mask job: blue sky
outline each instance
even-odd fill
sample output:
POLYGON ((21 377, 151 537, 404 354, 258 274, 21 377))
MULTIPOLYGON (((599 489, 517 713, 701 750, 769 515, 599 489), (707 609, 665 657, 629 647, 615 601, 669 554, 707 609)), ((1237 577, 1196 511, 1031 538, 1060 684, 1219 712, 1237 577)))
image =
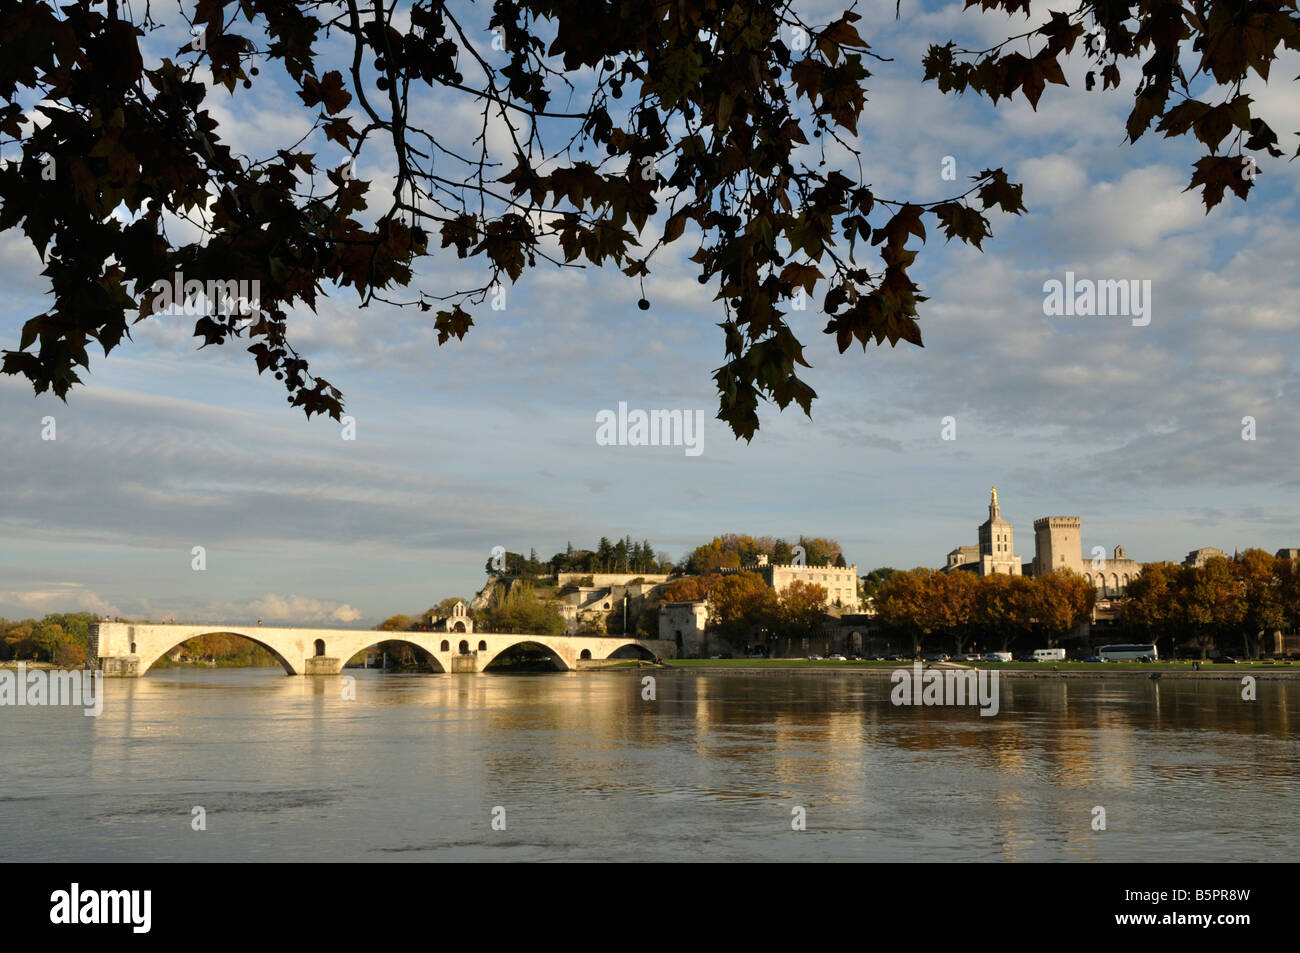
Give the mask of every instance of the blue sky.
MULTIPOLYGON (((0 378, 0 614, 11 618, 58 610, 235 622, 253 618, 363 626, 479 589, 492 546, 543 554, 628 533, 678 557, 719 532, 836 537, 858 567, 940 565, 951 547, 973 543, 994 482, 1023 560, 1032 559, 1032 519, 1047 515, 1081 515, 1085 548, 1123 544, 1136 560, 1180 559, 1193 547, 1300 546, 1296 345, 1300 242, 1296 164, 1266 159, 1248 204, 1229 196, 1207 218, 1197 192, 1184 192, 1197 144, 1146 136, 1134 147, 1122 141, 1138 67, 1126 65, 1120 91, 1084 92, 1082 58, 1065 70, 1071 87, 1049 87, 1036 113, 1020 98, 994 107, 975 97, 944 96, 920 78, 926 44, 951 39, 981 48, 1026 28, 1025 21, 961 10, 959 4, 910 4, 863 14, 861 34, 892 63, 875 63, 859 140, 876 194, 929 202, 960 190, 939 177, 944 156, 955 158, 959 178, 1000 165, 1025 186, 1026 216, 994 216, 984 254, 930 234, 914 273, 930 300, 921 306, 926 347, 837 352, 816 310, 794 315, 819 396, 811 417, 767 407, 753 443, 738 442, 715 416, 711 374, 723 359, 719 310, 690 270, 691 234, 657 259, 646 313, 636 309, 640 288, 616 270, 537 270, 509 289, 505 311, 480 308, 467 339, 438 347, 428 314, 379 306, 362 310, 346 288, 290 320, 291 339, 313 368, 343 390, 358 439, 344 442, 337 422, 304 418, 240 348, 196 350, 191 318, 159 317, 137 326, 134 341, 98 361, 66 405, 11 377, 0 378), (1141 328, 1122 318, 1053 318, 1043 315, 1043 283, 1072 271, 1081 277, 1151 279, 1153 320, 1141 328), (597 446, 596 414, 623 401, 633 408, 705 410, 704 453, 687 457, 680 447, 597 446), (942 417, 956 417, 957 440, 941 440, 942 417), (1244 415, 1257 419, 1257 440, 1240 439, 1244 415), (57 440, 40 439, 44 416, 56 417, 57 440), (193 546, 206 548, 207 570, 191 570, 193 546)), ((307 117, 271 71, 250 91, 209 97, 231 140, 253 155, 306 129, 307 117)), ((15 348, 22 321, 42 310, 38 260, 19 234, 0 235, 4 282, 0 340, 15 348)), ((1300 126, 1299 57, 1288 55, 1251 92, 1290 155, 1300 126)), ((435 293, 484 279, 476 265, 437 255, 423 262, 418 286, 435 293)), ((432 95, 422 106, 439 129, 471 128, 468 105, 432 95)), ((386 193, 384 155, 358 163, 377 196, 386 193)), ((811 4, 808 18, 825 23, 835 5, 811 4)))

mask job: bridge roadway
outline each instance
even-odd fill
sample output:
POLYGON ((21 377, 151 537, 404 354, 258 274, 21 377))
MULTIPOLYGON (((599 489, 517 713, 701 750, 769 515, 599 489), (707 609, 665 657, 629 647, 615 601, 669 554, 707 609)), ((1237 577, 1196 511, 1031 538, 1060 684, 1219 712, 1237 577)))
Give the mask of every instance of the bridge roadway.
POLYGON ((637 647, 636 658, 676 657, 675 643, 659 640, 605 637, 449 632, 392 632, 373 630, 290 628, 216 624, 142 624, 119 622, 92 622, 90 663, 107 677, 140 677, 160 658, 186 640, 208 634, 231 634, 245 637, 270 651, 289 675, 337 675, 348 661, 363 650, 386 640, 410 643, 430 659, 436 672, 479 672, 505 650, 528 642, 549 650, 564 670, 579 668, 584 661, 606 659, 625 646, 637 647))

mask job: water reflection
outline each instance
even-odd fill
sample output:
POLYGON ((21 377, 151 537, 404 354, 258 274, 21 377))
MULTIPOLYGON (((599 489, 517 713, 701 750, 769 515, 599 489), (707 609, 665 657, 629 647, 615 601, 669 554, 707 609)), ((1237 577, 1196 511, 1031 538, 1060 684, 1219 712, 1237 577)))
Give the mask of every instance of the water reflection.
POLYGON ((708 675, 657 672, 657 698, 645 701, 639 673, 431 676, 354 671, 356 701, 345 700, 341 679, 288 678, 269 670, 159 670, 140 680, 108 682, 103 716, 87 719, 77 710, 0 708, 5 770, 0 786, 0 859, 487 859, 1250 860, 1294 859, 1277 819, 1295 816, 1300 800, 1300 751, 1290 718, 1300 683, 1260 680, 1256 702, 1244 702, 1235 681, 1004 679, 999 715, 981 718, 976 708, 893 707, 887 680, 850 674, 708 675), (193 832, 188 821, 194 805, 208 812, 208 832, 193 832), (791 831, 792 807, 807 811, 807 831, 791 831), (1090 828, 1095 806, 1106 807, 1107 830, 1090 828), (492 808, 506 810, 507 830, 491 829, 492 808))

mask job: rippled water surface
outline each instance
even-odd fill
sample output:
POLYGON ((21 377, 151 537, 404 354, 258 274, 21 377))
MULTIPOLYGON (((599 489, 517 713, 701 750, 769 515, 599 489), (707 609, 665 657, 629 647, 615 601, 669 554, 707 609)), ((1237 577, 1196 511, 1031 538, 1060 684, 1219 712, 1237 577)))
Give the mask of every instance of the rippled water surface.
POLYGON ((1294 823, 1300 812, 1300 681, 1260 680, 1258 701, 1243 702, 1237 681, 1003 679, 1000 714, 982 718, 975 709, 893 707, 886 678, 792 672, 753 675, 657 673, 656 700, 645 701, 634 672, 537 675, 401 675, 356 670, 356 701, 344 700, 339 678, 290 678, 271 669, 155 670, 140 680, 108 680, 102 717, 84 717, 79 709, 0 708, 0 860, 19 860, 882 860, 1295 860, 1294 823), (190 829, 195 806, 206 809, 206 832, 190 829), (1095 806, 1106 808, 1106 831, 1091 829, 1095 806), (806 831, 791 830, 795 807, 806 809, 806 831), (491 827, 496 807, 504 808, 505 831, 491 827))

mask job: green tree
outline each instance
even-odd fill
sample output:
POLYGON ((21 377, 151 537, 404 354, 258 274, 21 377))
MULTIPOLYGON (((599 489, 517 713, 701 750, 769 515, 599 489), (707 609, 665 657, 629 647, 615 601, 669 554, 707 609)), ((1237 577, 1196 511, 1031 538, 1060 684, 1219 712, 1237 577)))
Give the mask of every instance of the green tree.
POLYGON ((68 637, 59 623, 43 622, 35 631, 32 636, 31 641, 46 660, 52 660, 56 650, 68 637))
POLYGON ((485 616, 487 631, 514 634, 564 634, 565 622, 553 601, 539 598, 531 586, 516 584, 508 587, 500 586, 495 589, 485 616))
POLYGON ((860 577, 860 591, 863 598, 868 599, 874 596, 881 584, 898 570, 887 567, 880 567, 870 571, 864 576, 860 577))

